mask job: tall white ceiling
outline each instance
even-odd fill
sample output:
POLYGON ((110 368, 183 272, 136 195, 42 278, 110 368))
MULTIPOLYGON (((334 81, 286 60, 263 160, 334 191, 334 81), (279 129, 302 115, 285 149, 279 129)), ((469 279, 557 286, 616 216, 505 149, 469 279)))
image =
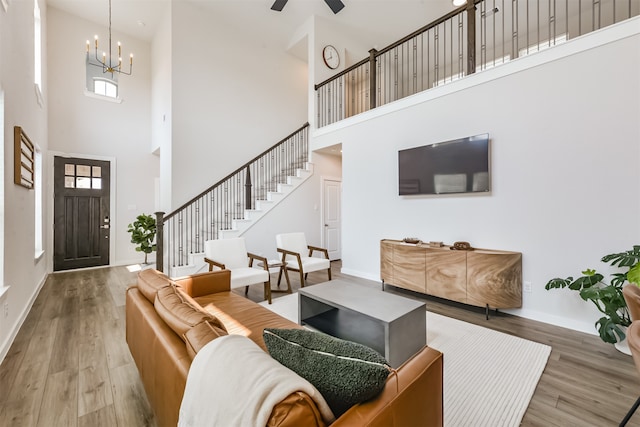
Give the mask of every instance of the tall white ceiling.
MULTIPOLYGON (((170 6, 171 1, 189 1, 212 11, 217 15, 224 16, 225 22, 244 27, 249 34, 254 34, 264 42, 282 43, 285 47, 291 35, 312 15, 328 18, 339 25, 351 27, 372 40, 372 47, 381 48, 454 9, 450 0, 343 0, 346 7, 335 16, 323 0, 289 0, 282 13, 270 10, 273 0, 112 0, 112 28, 143 40, 151 41, 162 18, 170 6)), ((106 27, 108 23, 108 10, 109 0, 47 0, 48 5, 106 27)))

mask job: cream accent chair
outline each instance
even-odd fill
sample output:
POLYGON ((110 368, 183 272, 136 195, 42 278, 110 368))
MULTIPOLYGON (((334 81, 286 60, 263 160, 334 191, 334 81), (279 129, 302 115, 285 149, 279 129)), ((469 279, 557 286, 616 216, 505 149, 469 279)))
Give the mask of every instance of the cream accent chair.
MULTIPOLYGON (((304 287, 308 273, 327 269, 328 275, 328 280, 331 280, 331 269, 328 250, 323 248, 307 245, 305 234, 301 232, 276 235, 276 239, 277 251, 282 254, 282 262, 287 270, 295 271, 299 272, 300 276, 301 287, 304 287), (324 258, 312 257, 315 250, 324 254, 324 258)), ((282 268, 278 278, 278 287, 282 276, 282 268)))
POLYGON ((210 240, 205 242, 205 262, 209 264, 209 271, 212 271, 216 267, 220 269, 226 269, 231 271, 231 289, 245 287, 245 296, 248 292, 248 286, 257 283, 263 283, 264 287, 264 298, 271 304, 271 294, 270 275, 266 258, 253 254, 247 252, 244 238, 241 237, 237 238, 210 240), (264 269, 252 268, 254 260, 261 261, 264 269))

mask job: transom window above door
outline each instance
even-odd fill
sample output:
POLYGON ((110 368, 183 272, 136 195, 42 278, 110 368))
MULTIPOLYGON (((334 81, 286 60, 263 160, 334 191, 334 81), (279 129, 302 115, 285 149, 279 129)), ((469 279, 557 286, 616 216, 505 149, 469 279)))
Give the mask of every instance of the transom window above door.
POLYGON ((90 189, 102 189, 102 172, 100 166, 78 165, 66 163, 65 166, 65 188, 90 189))

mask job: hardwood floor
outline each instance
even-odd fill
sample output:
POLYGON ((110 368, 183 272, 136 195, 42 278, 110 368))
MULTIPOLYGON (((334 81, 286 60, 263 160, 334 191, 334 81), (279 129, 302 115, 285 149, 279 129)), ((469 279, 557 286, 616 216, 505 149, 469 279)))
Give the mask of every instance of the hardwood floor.
MULTIPOLYGON (((124 290, 135 281, 135 274, 122 267, 108 268, 58 273, 49 276, 0 368, 0 426, 154 426, 155 422, 124 337, 124 290)), ((470 308, 387 286, 386 291, 426 301, 429 309, 434 312, 552 346, 551 356, 523 420, 522 426, 600 427, 617 426, 640 393, 640 382, 631 358, 602 343, 598 337, 501 313, 485 320, 484 311, 470 308)), ((340 262, 333 262, 333 278, 346 278, 365 285, 380 287, 380 283, 340 274, 340 262)), ((326 272, 309 273, 308 285, 327 281, 326 272)), ((255 301, 263 300, 262 288, 257 285, 251 287, 248 297, 255 301)), ((640 414, 635 414, 628 426, 640 426, 640 414)), ((300 287, 297 275, 291 274, 293 291, 300 287)), ((277 276, 272 275, 274 288, 277 276)))
POLYGON ((124 291, 135 279, 135 274, 129 272, 123 267, 57 273, 49 276, 0 368, 0 426, 154 426, 155 422, 125 340, 124 291))

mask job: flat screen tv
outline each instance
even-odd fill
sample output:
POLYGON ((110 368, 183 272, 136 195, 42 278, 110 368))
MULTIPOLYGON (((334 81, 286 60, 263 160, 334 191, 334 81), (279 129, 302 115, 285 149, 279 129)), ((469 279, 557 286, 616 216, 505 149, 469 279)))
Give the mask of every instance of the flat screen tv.
POLYGON ((489 146, 489 134, 484 134, 407 149, 399 150, 399 195, 425 195, 463 193, 478 193, 490 191, 489 146))

